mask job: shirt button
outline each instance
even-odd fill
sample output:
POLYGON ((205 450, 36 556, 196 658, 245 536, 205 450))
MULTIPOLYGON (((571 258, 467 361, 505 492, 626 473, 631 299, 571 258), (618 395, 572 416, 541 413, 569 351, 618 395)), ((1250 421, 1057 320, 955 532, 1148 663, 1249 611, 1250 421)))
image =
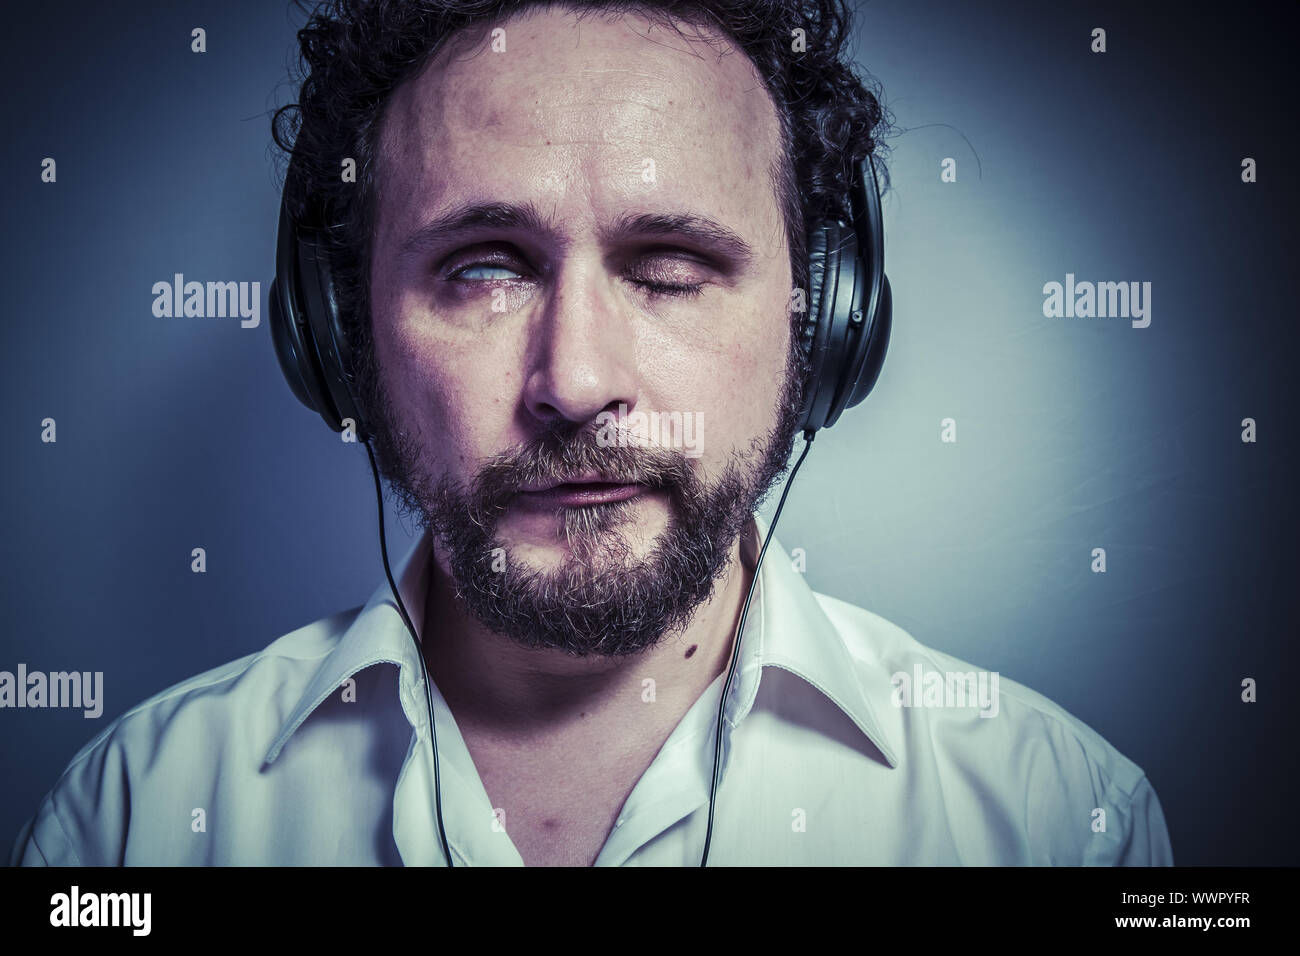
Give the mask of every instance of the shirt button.
POLYGON ((621 826, 625 823, 623 818, 619 818, 616 823, 616 826, 621 826))

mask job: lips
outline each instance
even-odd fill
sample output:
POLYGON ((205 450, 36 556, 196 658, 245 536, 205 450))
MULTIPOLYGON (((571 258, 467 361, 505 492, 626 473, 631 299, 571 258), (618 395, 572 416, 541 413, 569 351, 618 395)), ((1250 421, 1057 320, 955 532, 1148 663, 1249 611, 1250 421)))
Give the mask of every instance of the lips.
POLYGON ((648 490, 647 486, 641 484, 613 482, 596 479, 579 479, 572 481, 520 490, 518 498, 522 504, 549 507, 577 507, 622 501, 636 496, 648 490))

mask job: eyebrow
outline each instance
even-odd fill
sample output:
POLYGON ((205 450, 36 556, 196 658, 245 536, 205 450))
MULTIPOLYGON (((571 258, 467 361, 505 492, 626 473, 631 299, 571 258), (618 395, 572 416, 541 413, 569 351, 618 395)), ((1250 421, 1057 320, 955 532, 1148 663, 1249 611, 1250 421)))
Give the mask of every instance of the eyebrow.
MULTIPOLYGON (((467 202, 458 205, 420 227, 401 242, 399 255, 405 258, 434 243, 453 240, 459 235, 480 229, 515 229, 536 234, 563 248, 567 241, 558 225, 540 212, 533 203, 467 202)), ((601 240, 607 243, 625 242, 642 237, 678 237, 731 261, 736 271, 748 265, 754 256, 752 248, 732 230, 710 217, 690 213, 624 213, 599 231, 601 240)))
POLYGON ((562 241, 559 230, 530 202, 523 203, 467 202, 458 205, 420 227, 403 240, 398 253, 403 257, 417 253, 423 248, 436 242, 453 239, 461 234, 482 228, 517 229, 538 234, 553 241, 562 241))
POLYGON ((642 213, 638 214, 623 214, 617 217, 611 225, 601 230, 601 240, 612 243, 644 236, 682 237, 707 250, 713 251, 734 262, 737 268, 748 266, 754 255, 752 248, 733 231, 717 221, 707 217, 688 213, 642 213))

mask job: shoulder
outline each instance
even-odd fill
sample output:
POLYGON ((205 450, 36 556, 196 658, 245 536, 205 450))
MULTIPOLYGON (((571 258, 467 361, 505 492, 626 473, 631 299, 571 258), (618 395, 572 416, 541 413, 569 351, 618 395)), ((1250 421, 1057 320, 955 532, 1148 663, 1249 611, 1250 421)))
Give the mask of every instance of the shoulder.
POLYGON ((22 830, 11 854, 10 864, 91 865, 120 865, 133 809, 137 817, 149 806, 167 802, 170 792, 181 786, 190 792, 241 766, 254 773, 273 737, 298 700, 320 664, 361 609, 357 608, 330 615, 286 634, 259 651, 208 670, 166 688, 119 715, 75 754, 22 830))
POLYGON ((855 659, 863 664, 870 683, 865 689, 873 704, 884 700, 897 715, 923 716, 929 723, 978 732, 984 745, 1001 741, 1049 746, 1063 758, 1084 761, 1111 780, 1121 792, 1132 792, 1144 773, 1097 732, 1050 699, 1013 680, 920 643, 906 630, 878 615, 834 597, 818 594, 818 599, 855 659), (976 699, 981 690, 988 692, 984 701, 976 699), (976 690, 963 696, 954 691, 976 690), (890 693, 881 699, 882 689, 890 693))
POLYGON ((937 769, 946 797, 958 802, 968 794, 972 807, 995 799, 1004 806, 1007 824, 1023 828, 1042 863, 1171 863, 1166 826, 1156 793, 1142 769, 1092 728, 1052 700, 1018 682, 922 644, 903 628, 872 612, 839 599, 815 592, 819 603, 857 664, 864 693, 888 737, 899 750, 902 763, 924 761, 937 769))

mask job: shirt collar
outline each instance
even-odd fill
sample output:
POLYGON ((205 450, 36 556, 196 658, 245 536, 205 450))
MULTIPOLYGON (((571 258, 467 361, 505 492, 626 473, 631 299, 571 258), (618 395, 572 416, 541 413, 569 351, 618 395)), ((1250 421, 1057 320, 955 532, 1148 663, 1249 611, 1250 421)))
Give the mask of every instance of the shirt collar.
MULTIPOLYGON (((399 612, 386 576, 317 670, 277 735, 264 759, 264 766, 274 761, 289 738, 316 708, 346 680, 365 668, 378 663, 396 663, 405 673, 407 666, 420 670, 416 647, 399 612)), ((406 610, 418 634, 422 625, 429 564, 430 537, 427 532, 422 534, 392 570, 406 610)))
MULTIPOLYGON (((751 618, 758 603, 761 608, 758 648, 754 657, 759 667, 776 666, 796 674, 851 718, 860 731, 876 746, 891 768, 899 766, 899 750, 887 734, 863 686, 872 664, 854 659, 842 634, 823 609, 816 595, 774 535, 767 549, 750 610, 751 618)), ((747 537, 751 565, 768 533, 768 524, 755 514, 752 525, 757 531, 747 537)), ((736 722, 748 711, 758 690, 755 682, 736 722)), ((744 639, 748 639, 752 625, 746 622, 744 639)), ((893 690, 886 677, 882 686, 893 690)))
MULTIPOLYGON (((887 735, 864 688, 863 670, 870 665, 855 660, 838 630, 822 608, 814 592, 774 536, 766 552, 742 640, 743 668, 762 667, 777 666, 797 675, 847 715, 893 767, 899 766, 899 750, 887 735), (749 650, 750 635, 757 633, 757 648, 749 650)), ((377 663, 395 663, 405 672, 407 665, 419 669, 419 659, 385 578, 314 674, 265 756, 264 765, 272 763, 295 731, 320 704, 352 675, 377 663)), ((405 606, 418 633, 422 623, 428 576, 431 537, 426 530, 392 570, 405 606)), ((743 543, 746 563, 752 566, 769 526, 755 514, 743 543)), ((752 684, 733 726, 749 711, 757 692, 758 682, 752 684)))

